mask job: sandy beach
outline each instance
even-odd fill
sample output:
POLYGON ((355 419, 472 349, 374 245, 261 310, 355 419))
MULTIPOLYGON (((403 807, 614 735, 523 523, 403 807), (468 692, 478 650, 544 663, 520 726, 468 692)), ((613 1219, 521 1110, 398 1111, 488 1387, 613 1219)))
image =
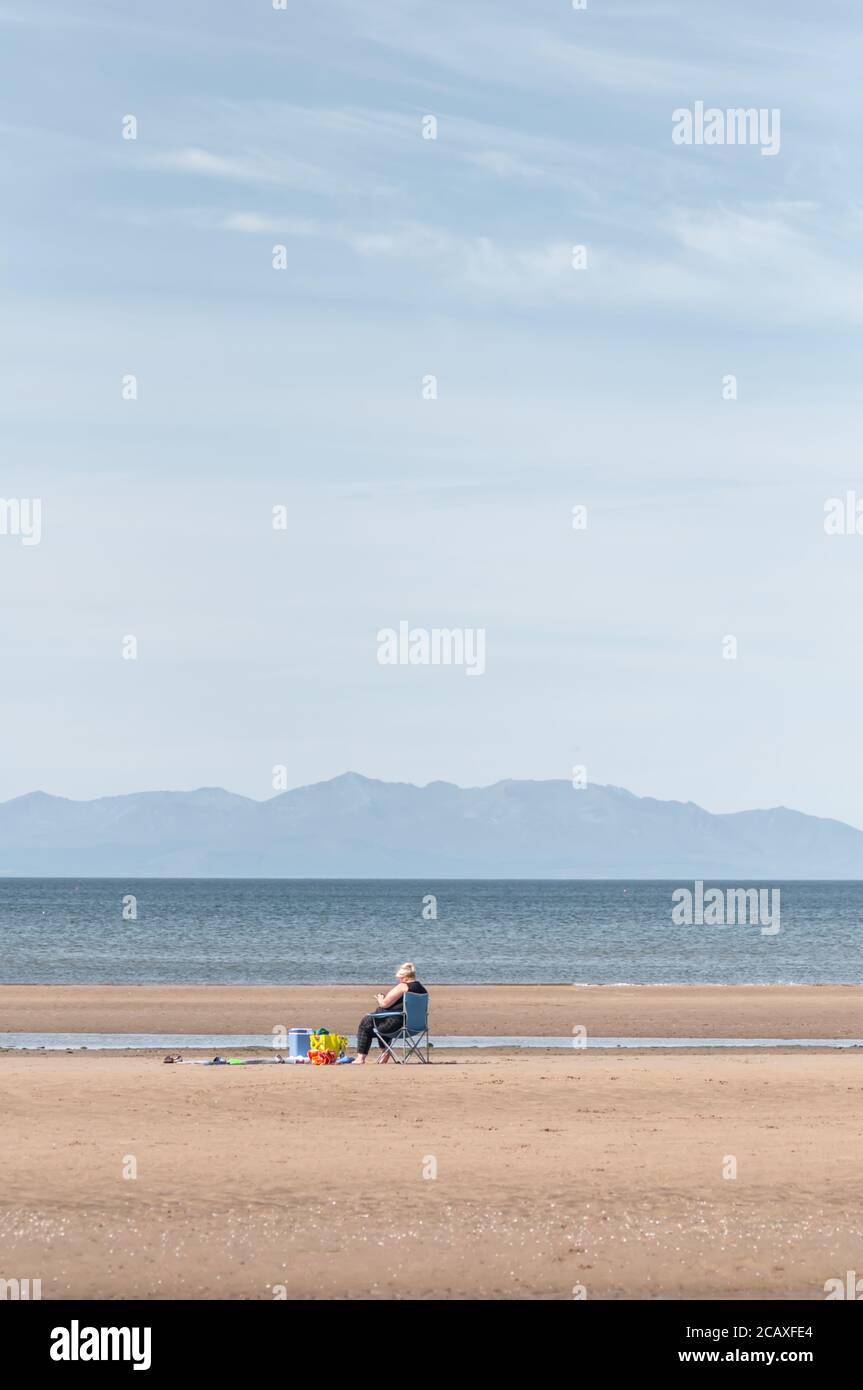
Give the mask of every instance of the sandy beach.
POLYGON ((738 1054, 594 1053, 574 1049, 561 1053, 448 1053, 426 1068, 169 1067, 158 1056, 9 1054, 0 1057, 4 1120, 0 1133, 2 1274, 42 1279, 43 1297, 425 1298, 570 1298, 580 1285, 589 1297, 823 1297, 824 1282, 863 1265, 863 1073, 856 1053, 738 1054), (738 1176, 723 1178, 733 1157, 738 1176))
MULTIPOLYGON (((438 986, 430 981, 432 1035, 565 1036, 582 1026, 593 1037, 794 1037, 863 1038, 863 986, 639 986, 627 987, 554 985, 522 986, 438 986)), ((0 986, 0 1031, 271 1034, 276 1027, 323 1026, 352 1034, 361 1015, 375 1006, 374 991, 387 983, 365 986, 236 987, 232 986, 0 986)))
MULTIPOLYGON (((857 1052, 599 1052, 438 1050, 430 1067, 216 1068, 164 1066, 160 1054, 2 1054, 0 1274, 42 1279, 43 1297, 570 1298, 583 1287, 588 1298, 665 1297, 822 1298, 825 1281, 863 1267, 863 1059, 857 1052)), ((432 1020, 438 1033, 567 1034, 578 1024, 594 1035, 857 1037, 862 991, 856 988, 579 989, 548 987, 434 990, 432 1020)), ((261 1032, 302 1020, 352 1032, 371 989, 39 988, 0 988, 2 1031, 261 1032)))

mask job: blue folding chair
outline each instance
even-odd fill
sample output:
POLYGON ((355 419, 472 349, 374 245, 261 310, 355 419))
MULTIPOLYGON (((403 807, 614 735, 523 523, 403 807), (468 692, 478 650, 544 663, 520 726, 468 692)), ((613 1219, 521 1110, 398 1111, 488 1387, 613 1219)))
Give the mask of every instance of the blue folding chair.
POLYGON ((408 991, 402 996, 402 1009, 373 1014, 375 1020, 386 1018, 400 1018, 401 1025, 396 1032, 386 1035, 380 1032, 375 1021, 372 1035, 377 1038, 381 1047, 396 1061, 403 1064, 413 1059, 423 1063, 429 1063, 429 1046, 428 1023, 429 995, 408 991), (400 1057, 395 1050, 400 1047, 401 1051, 400 1057))

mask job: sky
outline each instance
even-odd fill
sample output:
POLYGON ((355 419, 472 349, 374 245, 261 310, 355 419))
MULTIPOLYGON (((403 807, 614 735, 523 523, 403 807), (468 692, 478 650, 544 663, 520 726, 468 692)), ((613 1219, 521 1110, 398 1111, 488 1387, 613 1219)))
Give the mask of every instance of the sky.
POLYGON ((352 770, 389 780, 484 785, 499 779, 572 777, 727 811, 782 805, 863 825, 859 627, 863 535, 825 532, 825 504, 863 490, 860 444, 863 207, 859 170, 863 17, 856 2, 608 0, 470 0, 203 0, 0 3, 0 294, 0 498, 41 504, 39 543, 26 543, 8 509, 0 546, 3 752, 0 799, 40 789, 72 798, 217 784, 256 798, 352 770), (400 624, 484 632, 486 669, 380 663, 378 634, 400 624), (673 113, 696 105, 780 113, 778 152, 753 144, 675 144, 673 113))

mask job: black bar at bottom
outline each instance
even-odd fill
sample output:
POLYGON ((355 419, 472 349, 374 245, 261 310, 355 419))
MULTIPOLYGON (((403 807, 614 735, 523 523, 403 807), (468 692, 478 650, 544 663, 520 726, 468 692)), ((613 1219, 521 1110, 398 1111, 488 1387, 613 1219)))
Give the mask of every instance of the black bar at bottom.
POLYGON ((858 1308, 838 1306, 839 1301, 712 1302, 540 1301, 506 1302, 416 1301, 223 1302, 52 1302, 0 1302, 0 1336, 4 1352, 19 1373, 32 1370, 56 1376, 136 1373, 139 1380, 189 1369, 216 1375, 221 1383, 229 1374, 258 1377, 274 1365, 290 1376, 291 1367, 302 1361, 305 1372, 329 1380, 340 1369, 365 1375, 397 1356, 395 1346, 410 1347, 428 1369, 461 1380, 467 1359, 498 1363, 514 1350, 532 1357, 537 1375, 552 1356, 563 1357, 571 1375, 598 1363, 605 1372, 697 1370, 702 1366, 761 1366, 765 1371, 797 1366, 824 1373, 855 1365, 863 1322, 858 1308))

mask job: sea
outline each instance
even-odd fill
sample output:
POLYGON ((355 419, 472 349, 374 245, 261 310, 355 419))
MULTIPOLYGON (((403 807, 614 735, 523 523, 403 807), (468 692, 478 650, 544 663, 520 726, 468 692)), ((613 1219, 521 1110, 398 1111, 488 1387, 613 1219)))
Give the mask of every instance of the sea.
POLYGON ((466 880, 40 879, 0 878, 0 984, 337 984, 387 981, 401 961, 414 960, 421 979, 430 983, 696 984, 863 983, 863 882, 784 881, 751 885, 710 881, 703 889, 770 888, 776 910, 768 924, 701 921, 675 922, 672 915, 682 887, 695 894, 694 883, 663 881, 466 880))

